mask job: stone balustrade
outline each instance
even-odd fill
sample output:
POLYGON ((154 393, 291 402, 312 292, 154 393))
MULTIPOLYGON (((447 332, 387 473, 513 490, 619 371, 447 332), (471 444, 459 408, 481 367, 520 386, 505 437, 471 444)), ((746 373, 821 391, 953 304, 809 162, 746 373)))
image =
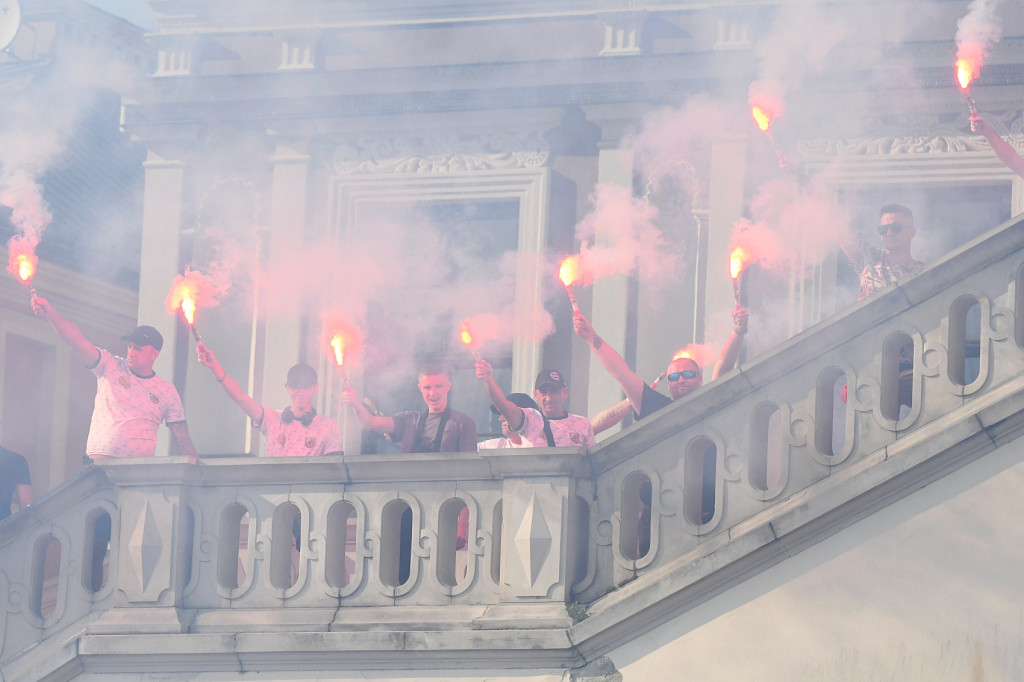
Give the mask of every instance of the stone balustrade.
POLYGON ((192 462, 177 457, 99 463, 0 526, 0 661, 11 662, 50 637, 114 634, 472 630, 561 632, 560 638, 504 644, 532 652, 558 650, 559 661, 593 654, 635 632, 636 615, 671 607, 671 595, 690 592, 694 600, 880 506, 907 489, 923 485, 1018 432, 1024 401, 1024 228, 1011 222, 968 244, 906 283, 864 301, 590 450, 533 449, 447 454, 382 455, 289 459, 215 458, 192 462), (594 618, 572 625, 584 613, 567 603, 587 603, 594 618))

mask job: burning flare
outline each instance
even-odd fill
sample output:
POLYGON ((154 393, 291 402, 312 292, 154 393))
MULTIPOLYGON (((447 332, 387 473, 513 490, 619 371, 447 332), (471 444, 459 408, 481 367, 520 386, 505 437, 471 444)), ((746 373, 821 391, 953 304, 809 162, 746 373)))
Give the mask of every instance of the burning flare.
POLYGON ((965 59, 961 58, 956 61, 957 80, 960 88, 966 92, 969 91, 972 81, 977 77, 979 70, 975 68, 965 59))
POLYGON ((562 262, 559 269, 559 278, 564 286, 570 287, 579 282, 580 278, 580 257, 577 255, 569 255, 562 262))
POLYGON ((360 330, 347 319, 339 316, 328 316, 323 319, 321 342, 331 346, 335 362, 341 373, 342 390, 347 391, 349 387, 349 378, 346 363, 350 363, 358 358, 361 350, 362 338, 360 330))
POLYGON ((733 280, 737 279, 748 261, 745 251, 740 247, 735 247, 730 256, 730 273, 733 280))
POLYGON ((16 238, 11 240, 9 245, 10 251, 10 257, 8 267, 8 271, 20 281, 28 286, 31 296, 35 298, 35 290, 31 283, 32 279, 35 275, 38 263, 38 258, 28 244, 21 243, 22 248, 19 250, 16 238))
POLYGON ((751 111, 752 116, 759 129, 763 132, 768 132, 773 120, 771 115, 762 108, 756 105, 753 105, 751 111))
POLYGON ((335 334, 331 339, 330 344, 334 350, 335 358, 337 364, 340 368, 344 366, 344 349, 345 345, 342 336, 339 334, 335 334))
POLYGON ((562 262, 559 269, 559 278, 566 290, 575 313, 579 313, 579 307, 573 291, 573 285, 580 281, 580 257, 577 255, 569 255, 562 262))
POLYGON ((201 341, 201 337, 196 327, 195 322, 199 290, 199 282, 187 272, 185 276, 178 275, 173 283, 165 303, 169 310, 173 312, 180 310, 189 327, 191 332, 197 343, 201 341))
POLYGON ((194 320, 196 309, 196 304, 194 299, 188 291, 182 293, 182 298, 180 306, 182 312, 189 325, 194 325, 194 320))
POLYGON ((459 333, 460 339, 465 346, 470 349, 475 360, 479 361, 481 357, 476 347, 475 340, 468 321, 465 321, 460 324, 459 333))

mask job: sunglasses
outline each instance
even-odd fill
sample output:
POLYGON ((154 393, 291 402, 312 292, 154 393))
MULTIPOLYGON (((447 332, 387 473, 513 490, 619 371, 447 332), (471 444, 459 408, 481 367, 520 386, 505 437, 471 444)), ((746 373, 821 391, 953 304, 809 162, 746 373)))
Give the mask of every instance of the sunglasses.
POLYGON ((668 374, 666 378, 670 381, 677 381, 681 379, 693 379, 698 376, 698 372, 691 370, 686 370, 681 372, 675 372, 668 374))
POLYGON ((898 234, 902 231, 903 227, 900 223, 891 223, 886 225, 879 225, 877 229, 880 235, 884 235, 891 230, 893 234, 898 234))

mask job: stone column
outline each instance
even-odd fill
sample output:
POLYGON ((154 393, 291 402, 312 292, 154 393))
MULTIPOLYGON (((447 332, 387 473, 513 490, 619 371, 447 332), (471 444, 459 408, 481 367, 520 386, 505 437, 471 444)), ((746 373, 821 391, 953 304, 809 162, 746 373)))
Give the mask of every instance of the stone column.
MULTIPOLYGON (((633 366, 635 358, 630 358, 627 347, 627 338, 631 331, 629 327, 630 307, 630 282, 627 276, 600 277, 591 289, 592 301, 590 317, 596 332, 633 366)), ((634 121, 637 112, 592 110, 587 108, 587 116, 601 127, 602 140, 599 145, 597 185, 616 185, 633 191, 633 150, 619 148, 620 139, 627 126, 634 121)), ((590 353, 587 413, 593 414, 619 401, 623 394, 616 380, 610 376, 595 356, 590 353)), ((595 238, 599 244, 607 235, 598 234, 595 238)), ((593 207, 588 205, 584 210, 589 212, 593 207)))
MULTIPOLYGON (((746 143, 744 138, 718 142, 712 146, 708 204, 709 211, 708 224, 707 280, 697 283, 699 293, 702 285, 705 304, 703 339, 711 344, 716 360, 722 344, 732 330, 731 313, 735 305, 729 266, 732 233, 735 222, 743 216, 745 188, 742 180, 745 176, 746 154, 746 143)), ((705 381, 710 380, 710 373, 706 372, 705 381)))
MULTIPOLYGON (((174 377, 174 366, 177 355, 176 320, 169 315, 164 304, 170 287, 179 269, 181 253, 181 227, 185 164, 179 159, 163 158, 151 149, 144 164, 145 178, 138 313, 139 323, 156 327, 164 337, 164 345, 154 368, 159 375, 170 380, 174 377)), ((170 439, 168 429, 160 428, 158 437, 157 456, 168 455, 170 439)))
MULTIPOLYGON (((264 258, 273 260, 275 254, 301 243, 307 238, 309 215, 307 199, 310 158, 306 150, 308 140, 303 137, 279 137, 274 155, 269 159, 273 165, 273 186, 271 192, 271 209, 268 242, 264 251, 264 258)), ((307 362, 315 367, 319 364, 316 357, 306 357, 301 320, 306 312, 303 305, 296 303, 296 314, 285 319, 277 315, 267 315, 262 309, 259 314, 264 329, 262 355, 257 349, 255 385, 258 393, 255 397, 262 404, 279 408, 288 404, 288 396, 284 387, 288 369, 297 362, 307 362)), ((311 273, 320 278, 324 273, 311 273)))

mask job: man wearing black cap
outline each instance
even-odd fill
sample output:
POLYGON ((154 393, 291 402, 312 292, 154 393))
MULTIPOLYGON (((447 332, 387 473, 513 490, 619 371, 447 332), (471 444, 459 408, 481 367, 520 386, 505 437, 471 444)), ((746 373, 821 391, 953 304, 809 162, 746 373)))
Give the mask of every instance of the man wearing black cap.
POLYGON ((190 438, 180 397, 172 383, 157 376, 152 368, 163 346, 163 337, 151 326, 140 326, 121 338, 128 342, 126 356, 121 358, 97 347, 88 341, 77 326, 65 318, 43 298, 35 297, 32 302, 34 313, 47 319, 59 338, 69 344, 78 356, 97 377, 97 392, 85 454, 94 459, 141 457, 155 456, 158 426, 166 422, 179 454, 195 458, 196 451, 190 438))
POLYGON ((523 408, 507 399, 494 379, 491 365, 481 358, 476 364, 476 376, 484 381, 485 387, 494 405, 507 421, 510 429, 537 447, 592 447, 596 442, 590 420, 585 416, 566 413, 564 406, 568 396, 568 387, 561 373, 552 369, 544 369, 539 373, 535 382, 534 397, 540 409, 523 408))
POLYGON ((296 364, 289 369, 285 386, 290 398, 290 406, 282 410, 268 409, 254 401, 224 369, 210 350, 201 341, 197 346, 197 355, 200 363, 209 368, 228 396, 239 405, 266 438, 265 457, 316 456, 340 453, 342 449, 338 425, 333 419, 317 414, 313 405, 318 387, 318 381, 315 369, 307 364, 296 364))
MULTIPOLYGON (((523 439, 521 435, 511 430, 504 415, 492 404, 490 408, 492 413, 498 416, 503 436, 482 441, 478 445, 478 450, 491 449, 516 448, 543 447, 546 443, 535 444, 523 439)), ((509 393, 505 398, 510 402, 524 409, 531 408, 535 410, 539 409, 537 403, 529 396, 523 393, 509 393)))

